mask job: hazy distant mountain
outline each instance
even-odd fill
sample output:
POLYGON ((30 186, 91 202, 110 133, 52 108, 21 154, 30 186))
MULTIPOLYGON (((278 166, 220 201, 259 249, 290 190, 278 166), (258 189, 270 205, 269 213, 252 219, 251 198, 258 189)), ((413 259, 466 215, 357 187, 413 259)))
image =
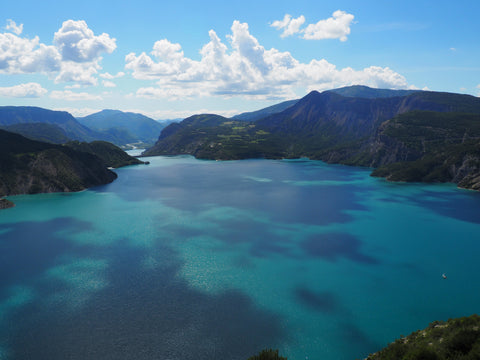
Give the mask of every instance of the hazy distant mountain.
POLYGON ((232 119, 246 121, 255 121, 263 118, 270 115, 281 112, 294 105, 300 100, 298 99, 292 100, 287 101, 255 111, 250 112, 246 112, 233 116, 232 119))
POLYGON ((43 123, 21 123, 5 126, 0 126, 3 129, 15 133, 22 135, 30 139, 35 140, 52 143, 58 144, 62 144, 70 140, 63 129, 59 126, 55 124, 43 123))
MULTIPOLYGON (((72 140, 89 141, 100 139, 106 140, 103 135, 79 123, 72 115, 67 112, 61 111, 54 111, 36 107, 25 107, 5 106, 0 108, 0 126, 5 126, 22 124, 43 123, 55 125, 62 129, 67 137, 72 140)), ((41 128, 37 128, 37 136, 39 135, 38 131, 41 128)))
POLYGON ((76 118, 80 123, 92 129, 106 133, 108 133, 116 138, 115 143, 119 145, 125 145, 131 143, 144 142, 142 143, 152 144, 156 141, 161 131, 166 125, 150 118, 144 115, 116 110, 104 110, 85 117, 76 118))
POLYGON ((265 117, 254 122, 237 121, 209 115, 191 117, 178 124, 171 125, 164 129, 155 146, 147 151, 147 155, 191 154, 199 158, 218 159, 236 159, 260 157, 271 158, 289 158, 308 157, 334 163, 379 167, 375 174, 395 180, 414 181, 452 181, 465 187, 480 189, 480 126, 480 98, 459 94, 421 91, 376 89, 356 86, 332 91, 312 92, 284 111, 265 117), (337 92, 349 94, 345 97, 337 92))

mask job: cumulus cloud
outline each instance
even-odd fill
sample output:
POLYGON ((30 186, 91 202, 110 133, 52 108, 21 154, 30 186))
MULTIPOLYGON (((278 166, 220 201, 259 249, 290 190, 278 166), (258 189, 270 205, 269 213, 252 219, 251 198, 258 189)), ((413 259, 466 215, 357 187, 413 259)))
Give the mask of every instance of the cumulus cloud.
POLYGON ((47 93, 48 91, 41 86, 39 83, 29 83, 21 84, 9 87, 0 87, 0 96, 6 97, 27 98, 36 98, 41 97, 47 93))
POLYGON ((98 63, 95 62, 91 63, 77 63, 69 61, 61 63, 61 69, 59 73, 55 79, 55 83, 73 82, 78 85, 87 86, 93 85, 97 85, 98 81, 96 75, 100 67, 98 63))
POLYGON ((51 73, 59 70, 61 66, 61 57, 58 51, 55 47, 41 44, 38 37, 32 39, 22 38, 10 33, 0 34, 0 49, 3 49, 0 53, 0 73, 16 74, 23 73, 51 73))
POLYGON ((100 111, 103 109, 101 108, 90 108, 84 107, 80 108, 66 107, 56 107, 58 108, 54 108, 51 110, 59 111, 63 111, 67 112, 71 114, 75 117, 84 117, 100 111))
POLYGON ((304 34, 300 37, 307 40, 339 39, 343 42, 347 40, 347 35, 349 35, 351 31, 350 26, 354 19, 354 15, 348 13, 344 11, 338 10, 333 13, 331 18, 321 20, 314 24, 310 24, 304 29, 299 29, 305 22, 305 18, 302 14, 299 18, 292 18, 290 14, 286 14, 283 20, 274 21, 271 26, 283 31, 280 37, 285 37, 297 34, 304 34))
MULTIPOLYGON (((234 21, 231 28, 231 34, 227 35, 230 47, 222 41, 212 29, 209 33, 210 41, 200 49, 201 60, 194 60, 186 57, 180 44, 172 43, 165 39, 156 42, 149 54, 143 52, 138 55, 131 53, 127 55, 125 68, 137 79, 156 81, 155 85, 143 87, 137 90, 136 96, 147 98, 166 98, 171 99, 214 95, 226 97, 241 96, 253 99, 281 99, 297 97, 293 89, 321 90, 356 84, 362 84, 374 87, 399 88, 408 88, 406 78, 391 69, 373 66, 360 70, 349 68, 339 69, 324 59, 314 59, 307 63, 303 63, 296 59, 288 52, 282 52, 276 49, 265 49, 249 31, 248 24, 234 21)), ((292 22, 287 16, 283 23, 292 22)))
POLYGON ((76 62, 92 62, 98 60, 101 53, 112 53, 116 47, 116 39, 112 39, 107 33, 102 33, 101 35, 95 36, 92 30, 88 28, 88 26, 86 22, 82 20, 76 21, 72 20, 63 21, 62 27, 54 34, 54 42, 62 54, 62 59, 64 60, 76 62))
POLYGON ((102 100, 102 97, 98 95, 91 94, 84 92, 76 93, 78 92, 73 92, 70 90, 66 90, 62 91, 52 91, 49 96, 53 99, 62 100, 73 101, 94 100, 102 100))
POLYGON ((11 31, 17 35, 20 35, 23 31, 23 24, 18 25, 11 19, 7 19, 7 26, 5 27, 7 31, 8 30, 11 31))
POLYGON ((340 39, 340 41, 346 41, 347 37, 350 33, 350 25, 354 19, 354 15, 346 13, 345 11, 338 10, 334 12, 332 17, 325 20, 321 20, 315 24, 308 25, 304 32, 303 38, 310 40, 333 39, 340 39))
POLYGON ((111 88, 116 87, 116 84, 111 81, 105 80, 103 80, 102 83, 104 87, 111 88))
POLYGON ((283 33, 281 35, 282 38, 296 34, 300 32, 300 28, 305 22, 305 17, 302 15, 296 19, 291 17, 293 16, 286 14, 283 20, 279 21, 278 20, 273 22, 271 26, 276 28, 280 30, 283 29, 283 33))
POLYGON ((18 26, 11 20, 6 28, 16 33, 0 33, 0 73, 12 74, 41 73, 54 77, 56 83, 65 82, 71 82, 83 85, 98 85, 97 76, 102 58, 100 54, 113 52, 116 47, 116 40, 104 33, 96 36, 83 20, 78 21, 68 20, 63 23, 61 28, 54 34, 54 45, 43 44, 37 36, 32 39, 18 36, 23 29, 22 25, 18 26))
POLYGON ((117 78, 123 77, 126 74, 123 72, 119 72, 115 75, 110 74, 110 73, 107 72, 105 73, 100 74, 100 78, 101 77, 104 79, 111 80, 117 78))

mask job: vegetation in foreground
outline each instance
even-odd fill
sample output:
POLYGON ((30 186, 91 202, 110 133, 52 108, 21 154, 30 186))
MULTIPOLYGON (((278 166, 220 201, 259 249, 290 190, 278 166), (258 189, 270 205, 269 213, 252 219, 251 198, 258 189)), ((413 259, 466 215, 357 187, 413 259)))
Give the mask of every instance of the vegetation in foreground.
POLYGON ((476 315, 453 319, 444 322, 440 321, 436 321, 430 324, 426 329, 417 331, 411 334, 406 337, 402 337, 378 352, 369 356, 366 360, 476 360, 480 359, 480 316, 476 315))
POLYGON ((287 358, 285 357, 279 356, 279 352, 278 350, 268 349, 264 349, 257 355, 251 357, 246 360, 287 360, 287 358))
MULTIPOLYGON (((383 349, 375 353, 368 356, 365 360, 476 360, 480 359, 480 316, 475 314, 470 316, 453 319, 446 321, 434 321, 425 329, 416 331, 405 337, 403 335, 398 339, 383 349)), ((268 349, 264 349, 259 354, 246 359, 249 360, 287 360, 287 358, 280 356, 278 350, 268 349)))

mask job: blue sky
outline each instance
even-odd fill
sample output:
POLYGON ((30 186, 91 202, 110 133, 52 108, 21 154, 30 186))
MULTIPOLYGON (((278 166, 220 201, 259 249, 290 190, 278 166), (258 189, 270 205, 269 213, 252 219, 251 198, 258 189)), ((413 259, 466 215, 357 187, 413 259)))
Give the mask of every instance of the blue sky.
POLYGON ((143 113, 156 119, 182 118, 197 113, 210 112, 228 116, 265 107, 285 100, 302 97, 312 90, 323 90, 355 84, 384 88, 415 88, 480 95, 480 46, 478 22, 480 4, 475 1, 391 1, 387 0, 369 1, 250 1, 233 2, 219 1, 89 1, 26 1, 5 1, 0 12, 0 105, 28 105, 69 111, 77 117, 107 108, 143 113))

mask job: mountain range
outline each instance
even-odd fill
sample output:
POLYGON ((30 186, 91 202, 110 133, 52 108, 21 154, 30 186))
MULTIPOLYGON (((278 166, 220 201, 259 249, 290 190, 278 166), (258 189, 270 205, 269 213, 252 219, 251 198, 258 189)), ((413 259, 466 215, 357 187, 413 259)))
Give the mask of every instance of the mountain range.
POLYGON ((124 112, 117 110, 104 110, 84 117, 80 117, 76 120, 83 125, 100 132, 109 134, 116 138, 112 142, 118 145, 136 144, 140 147, 148 146, 155 143, 161 131, 170 122, 163 122, 161 123, 141 114, 128 112, 124 112))
POLYGON ((313 91, 301 99, 288 101, 266 108, 228 118, 213 114, 195 115, 167 126, 143 115, 112 110, 105 110, 76 120, 70 113, 33 107, 0 107, 0 127, 8 131, 21 134, 31 139, 56 144, 69 143, 71 148, 79 144, 96 140, 107 141, 123 147, 149 145, 157 138, 154 145, 144 152, 143 156, 189 154, 198 158, 224 160, 255 158, 269 158, 274 159, 306 157, 327 162, 374 168, 371 175, 383 177, 393 181, 432 182, 453 182, 464 188, 480 190, 480 99, 469 95, 428 91, 375 89, 364 86, 352 86, 321 92, 313 91))
POLYGON ((164 129, 155 145, 146 151, 144 155, 163 155, 190 154, 198 158, 226 160, 252 158, 271 158, 275 159, 307 157, 328 162, 376 168, 372 175, 381 176, 393 181, 453 182, 464 188, 480 189, 480 148, 479 141, 480 99, 469 95, 428 91, 373 89, 362 85, 321 92, 314 91, 277 113, 270 114, 254 121, 223 118, 217 115, 205 114, 190 117, 177 124, 172 124, 164 129))
POLYGON ((155 143, 162 129, 173 121, 156 121, 143 115, 115 110, 104 110, 85 117, 75 118, 68 112, 51 110, 35 107, 22 107, 6 106, 0 108, 0 128, 23 135, 31 139, 59 144, 74 140, 85 142, 97 140, 107 141, 123 148, 131 148, 135 146, 145 148, 155 143))

